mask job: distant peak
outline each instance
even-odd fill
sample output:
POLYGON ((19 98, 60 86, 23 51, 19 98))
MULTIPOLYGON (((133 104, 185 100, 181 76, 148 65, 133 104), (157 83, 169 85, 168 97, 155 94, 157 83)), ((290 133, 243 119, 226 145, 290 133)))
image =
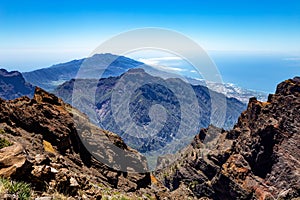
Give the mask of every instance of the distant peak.
POLYGON ((91 57, 97 56, 95 57, 100 56, 102 57, 103 56, 108 56, 117 57, 119 56, 109 53, 99 53, 97 54, 93 54, 91 57))
POLYGON ((15 76, 19 76, 22 74, 20 72, 16 71, 12 71, 8 72, 7 70, 2 68, 1 70, 0 68, 0 76, 10 77, 15 76))
POLYGON ((125 73, 133 73, 131 74, 138 73, 146 73, 144 69, 140 68, 132 68, 134 69, 130 69, 125 73))

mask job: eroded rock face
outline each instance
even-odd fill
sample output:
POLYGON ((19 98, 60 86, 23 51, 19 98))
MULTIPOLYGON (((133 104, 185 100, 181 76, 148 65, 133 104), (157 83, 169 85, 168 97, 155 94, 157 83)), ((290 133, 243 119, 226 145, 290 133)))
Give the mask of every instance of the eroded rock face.
POLYGON ((145 171, 147 170, 147 164, 144 157, 136 151, 128 147, 121 138, 111 132, 105 131, 90 123, 87 117, 67 104, 57 97, 37 87, 33 99, 23 97, 13 100, 8 101, 0 100, 0 127, 2 136, 14 145, 0 149, 0 176, 9 177, 18 180, 30 182, 36 191, 41 193, 44 192, 58 191, 73 196, 79 195, 78 191, 83 191, 84 195, 89 198, 98 198, 101 193, 96 186, 100 184, 105 187, 122 191, 135 191, 141 188, 145 188, 149 186, 151 181, 149 173, 133 173, 135 169, 131 169, 132 173, 121 172, 124 171, 130 171, 126 167, 120 168, 123 171, 118 171, 109 167, 118 165, 117 160, 124 156, 127 162, 134 162, 133 166, 141 168, 145 171), (86 144, 97 147, 97 151, 109 158, 108 166, 96 160, 87 148, 86 144), (113 146, 118 146, 123 155, 115 153, 110 149, 113 146), (84 133, 80 135, 79 132, 84 133))
POLYGON ((162 182, 176 194, 176 191, 182 188, 188 188, 198 198, 205 197, 216 199, 290 199, 300 196, 300 87, 300 78, 298 77, 279 83, 275 95, 270 95, 267 102, 259 102, 254 98, 250 99, 247 110, 243 112, 233 130, 229 131, 225 131, 211 127, 203 130, 195 138, 192 144, 181 152, 178 160, 170 167, 161 169, 157 175, 162 182), (213 133, 219 136, 212 140, 204 141, 213 133))
POLYGON ((0 69, 0 98, 9 99, 14 99, 25 95, 31 97, 32 97, 34 92, 34 88, 31 84, 27 83, 20 72, 16 71, 9 72, 4 69, 0 69))

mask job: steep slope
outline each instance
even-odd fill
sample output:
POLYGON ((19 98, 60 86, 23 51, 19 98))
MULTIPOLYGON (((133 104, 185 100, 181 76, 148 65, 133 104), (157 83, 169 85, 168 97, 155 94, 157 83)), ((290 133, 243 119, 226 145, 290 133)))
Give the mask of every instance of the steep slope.
POLYGON ((147 170, 147 164, 144 157, 134 150, 130 148, 123 142, 121 138, 111 132, 105 131, 91 124, 86 116, 62 101, 62 100, 53 95, 48 93, 37 87, 33 99, 27 97, 23 97, 13 100, 7 101, 0 99, 0 137, 1 141, 7 141, 5 146, 0 146, 0 177, 7 177, 17 180, 22 180, 30 183, 34 189, 37 196, 45 195, 57 192, 72 196, 76 199, 84 197, 90 199, 92 198, 99 199, 105 190, 123 192, 132 192, 136 191, 137 196, 139 188, 146 188, 150 183, 150 173, 140 174, 133 172, 139 169, 147 170), (106 160, 106 165, 95 159, 95 153, 106 160), (120 165, 120 159, 125 160, 128 166, 120 165), (117 147, 123 151, 114 151, 113 147, 117 147), (119 168, 121 171, 114 170, 119 168), (115 169, 109 168, 113 166, 115 169))
POLYGON ((179 126, 183 119, 184 114, 188 116, 193 114, 191 113, 182 113, 182 104, 189 104, 190 98, 193 94, 183 93, 190 87, 195 93, 197 99, 201 114, 194 117, 189 117, 189 120, 194 120, 195 132, 183 132, 188 139, 168 148, 169 153, 174 152, 188 144, 201 127, 206 127, 211 123, 217 123, 211 119, 212 112, 223 109, 219 107, 212 109, 211 100, 211 95, 213 95, 217 102, 221 102, 223 99, 226 100, 226 118, 223 127, 227 129, 233 126, 241 112, 246 108, 245 104, 233 98, 227 98, 222 94, 214 92, 203 86, 192 86, 180 79, 164 79, 152 76, 141 69, 132 69, 120 76, 101 79, 99 81, 95 80, 72 80, 65 83, 60 86, 55 90, 55 94, 59 96, 69 103, 76 101, 84 102, 78 108, 96 121, 100 121, 100 126, 121 136, 127 144, 133 147, 143 153, 154 151, 166 147, 167 144, 173 140, 179 139, 180 135, 175 135, 178 131, 179 126), (160 105, 164 107, 167 113, 166 120, 157 137, 151 137, 141 138, 126 134, 120 127, 120 123, 116 122, 113 113, 111 100, 113 91, 116 90, 117 84, 121 85, 125 84, 132 85, 136 84, 141 86, 134 91, 130 100, 129 107, 130 115, 124 115, 124 121, 142 126, 151 123, 150 108, 154 105, 160 105), (75 82, 85 90, 91 92, 83 92, 73 95, 72 93, 75 82), (179 99, 169 88, 176 88, 183 98, 179 99), (150 84, 142 84, 145 79, 150 84), (96 102, 92 102, 94 98, 96 102), (95 112, 97 118, 95 119, 95 112))
POLYGON ((274 95, 269 95, 268 102, 259 102, 254 98, 250 99, 247 110, 243 112, 233 130, 229 131, 225 131, 211 126, 207 129, 201 130, 200 134, 195 137, 193 142, 179 154, 160 159, 160 169, 156 176, 172 191, 173 198, 184 198, 190 195, 198 198, 205 197, 222 200, 227 199, 292 199, 300 196, 300 94, 300 77, 296 77, 279 84, 274 95), (175 160, 175 163, 166 168, 164 166, 171 160, 175 160))
POLYGON ((25 81, 21 73, 16 71, 9 72, 4 69, 0 69, 0 98, 7 99, 14 99, 23 96, 27 96, 32 97, 34 92, 34 87, 30 84, 25 82, 25 81))

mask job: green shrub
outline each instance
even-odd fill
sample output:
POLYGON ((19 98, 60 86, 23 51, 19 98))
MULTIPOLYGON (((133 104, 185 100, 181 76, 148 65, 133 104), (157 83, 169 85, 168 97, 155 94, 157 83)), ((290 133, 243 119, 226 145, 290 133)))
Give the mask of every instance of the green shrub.
POLYGON ((23 182, 12 181, 2 178, 0 178, 0 186, 2 186, 8 194, 13 194, 17 195, 19 200, 29 200, 31 195, 31 189, 30 184, 23 182))
POLYGON ((2 178, 0 178, 0 185, 4 187, 6 189, 9 187, 10 183, 10 181, 6 179, 2 178))
POLYGON ((146 193, 146 194, 143 195, 148 199, 151 200, 153 199, 151 195, 146 193))
POLYGON ((0 149, 6 147, 13 145, 7 140, 3 138, 0 138, 0 149))

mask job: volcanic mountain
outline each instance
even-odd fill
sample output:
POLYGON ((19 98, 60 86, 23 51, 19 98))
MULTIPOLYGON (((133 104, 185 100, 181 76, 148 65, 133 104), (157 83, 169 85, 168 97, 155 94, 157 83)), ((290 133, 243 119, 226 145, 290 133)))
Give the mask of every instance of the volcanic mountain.
MULTIPOLYGON (((73 79, 63 84, 56 89, 54 93, 86 114, 103 129, 109 130, 121 136, 127 144, 143 153, 165 149, 169 153, 173 153, 187 145, 198 132, 201 128, 206 127, 211 123, 226 129, 232 128, 241 112, 246 108, 246 105, 234 98, 228 98, 224 95, 210 90, 206 87, 198 85, 192 85, 177 78, 164 79, 150 75, 142 69, 130 69, 129 71, 117 77, 104 78, 99 80, 93 79, 81 79, 77 80, 73 79), (127 134, 122 127, 146 126, 163 115, 162 112, 157 112, 158 116, 151 118, 151 107, 161 105, 160 110, 165 109, 166 118, 162 125, 156 135, 142 138, 135 134, 132 128, 130 134, 127 134), (130 96, 128 100, 129 112, 122 115, 121 121, 116 120, 115 112, 122 112, 127 109, 127 105, 120 106, 123 102, 116 101, 112 103, 113 98, 118 88, 123 87, 136 88, 119 95, 127 94, 130 96), (220 122, 218 117, 223 114, 219 111, 224 111, 224 122, 220 122), (188 126, 180 133, 180 126, 183 124, 188 126), (186 107, 195 104, 195 109, 186 109, 186 107), (177 140, 181 142, 168 146, 170 143, 177 140), (74 85, 80 88, 74 92, 74 85), (195 113, 196 107, 199 107, 199 113, 195 113), (213 100, 217 103, 213 106, 213 100), (214 114, 217 118, 211 118, 214 114), (183 137, 185 138, 183 143, 183 137)), ((125 101, 126 96, 116 98, 125 101)))
POLYGON ((23 75, 26 81, 31 83, 44 89, 48 91, 52 91, 59 85, 76 77, 81 67, 88 68, 88 71, 83 72, 91 78, 96 78, 96 79, 109 77, 114 76, 118 76, 130 69, 137 68, 143 68, 146 70, 155 74, 158 70, 155 69, 150 66, 143 63, 123 56, 119 56, 108 53, 104 54, 96 54, 90 57, 77 60, 73 60, 69 62, 57 64, 50 67, 36 70, 29 72, 24 72, 23 75))

